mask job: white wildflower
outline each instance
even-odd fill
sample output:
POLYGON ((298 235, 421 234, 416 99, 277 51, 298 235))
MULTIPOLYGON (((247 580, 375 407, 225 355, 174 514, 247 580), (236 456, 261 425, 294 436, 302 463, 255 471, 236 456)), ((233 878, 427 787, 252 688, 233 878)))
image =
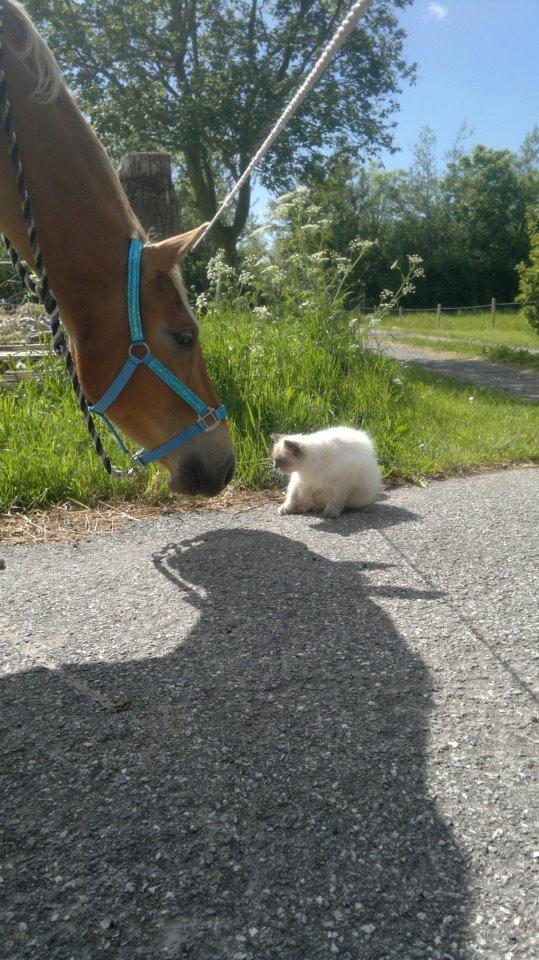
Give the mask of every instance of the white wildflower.
POLYGON ((221 248, 214 257, 209 260, 207 267, 207 276, 210 281, 216 282, 225 277, 233 276, 234 272, 233 268, 226 264, 224 258, 224 252, 221 248))
POLYGON ((284 194, 277 198, 277 204, 284 204, 288 203, 293 200, 296 196, 295 192, 290 192, 292 193, 284 194))
POLYGON ((271 314, 267 306, 263 305, 261 306, 254 307, 253 312, 258 319, 271 319, 271 314))
POLYGON ((377 245, 378 241, 365 239, 360 237, 357 237, 350 242, 349 247, 351 250, 359 252, 360 251, 365 251, 377 245))
POLYGON ((206 293, 202 292, 197 296, 195 304, 195 310, 202 311, 208 307, 208 299, 206 293))

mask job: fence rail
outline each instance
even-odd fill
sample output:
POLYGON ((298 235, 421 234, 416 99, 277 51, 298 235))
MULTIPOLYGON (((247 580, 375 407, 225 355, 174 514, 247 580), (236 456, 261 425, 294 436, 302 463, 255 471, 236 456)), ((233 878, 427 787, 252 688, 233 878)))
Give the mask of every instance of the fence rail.
MULTIPOLYGON (((434 307, 424 308, 396 308, 391 312, 408 313, 419 313, 421 312, 436 313, 439 306, 442 313, 455 311, 458 312, 463 311, 492 310, 492 301, 484 304, 461 306, 448 306, 438 305, 434 307)), ((528 302, 502 302, 494 301, 496 308, 515 307, 519 308, 533 304, 528 302)))
POLYGON ((445 307, 439 302, 436 307, 426 308, 405 308, 401 306, 393 308, 390 312, 402 319, 405 314, 428 313, 436 315, 436 326, 440 328, 442 314, 449 313, 455 313, 459 314, 466 311, 490 311, 492 326, 496 326, 496 317, 498 309, 509 308, 517 308, 521 309, 526 306, 538 306, 534 301, 516 302, 499 302, 493 297, 489 303, 463 306, 449 306, 445 307))

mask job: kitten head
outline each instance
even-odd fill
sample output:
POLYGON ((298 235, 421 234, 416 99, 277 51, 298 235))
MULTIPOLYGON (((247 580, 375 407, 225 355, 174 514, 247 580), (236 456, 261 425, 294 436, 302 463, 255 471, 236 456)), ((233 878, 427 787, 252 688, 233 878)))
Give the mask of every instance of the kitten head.
POLYGON ((304 452, 301 442, 295 439, 279 435, 271 435, 274 442, 274 446, 272 452, 272 458, 274 466, 281 474, 290 475, 299 469, 304 452))

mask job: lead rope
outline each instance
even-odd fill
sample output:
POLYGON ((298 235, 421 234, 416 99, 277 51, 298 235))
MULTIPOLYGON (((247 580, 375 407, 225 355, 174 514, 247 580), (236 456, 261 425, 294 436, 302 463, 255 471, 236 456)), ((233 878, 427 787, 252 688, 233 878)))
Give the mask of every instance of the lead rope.
POLYGON ((104 468, 109 475, 117 477, 132 477, 137 471, 133 469, 124 470, 114 466, 106 454, 78 378, 74 361, 64 332, 61 328, 58 304, 50 288, 47 272, 44 265, 24 176, 7 88, 4 66, 3 49, 4 19, 4 0, 0 0, 0 104, 3 128, 8 141, 10 158, 14 170, 21 207, 34 259, 38 283, 35 282, 27 266, 22 260, 8 238, 2 235, 2 240, 7 250, 17 276, 23 285, 41 302, 49 317, 54 352, 62 357, 93 446, 104 468))
POLYGON ((366 13, 374 0, 358 0, 353 5, 331 39, 327 44, 316 63, 260 147, 243 173, 230 192, 223 201, 212 219, 195 243, 192 249, 196 249, 208 234, 224 212, 230 205, 238 192, 273 144, 288 122, 295 114, 305 98, 315 85, 325 69, 339 51, 358 22, 366 13))

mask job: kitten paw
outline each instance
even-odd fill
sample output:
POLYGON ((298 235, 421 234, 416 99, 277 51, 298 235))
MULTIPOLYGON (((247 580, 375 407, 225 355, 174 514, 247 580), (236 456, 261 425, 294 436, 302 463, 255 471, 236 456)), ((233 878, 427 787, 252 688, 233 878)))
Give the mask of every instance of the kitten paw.
POLYGON ((278 511, 280 515, 286 515, 293 514, 294 512, 294 508, 289 504, 284 503, 280 506, 278 511))
POLYGON ((341 515, 342 509, 332 505, 328 505, 322 512, 322 516, 326 518, 336 518, 341 515))

